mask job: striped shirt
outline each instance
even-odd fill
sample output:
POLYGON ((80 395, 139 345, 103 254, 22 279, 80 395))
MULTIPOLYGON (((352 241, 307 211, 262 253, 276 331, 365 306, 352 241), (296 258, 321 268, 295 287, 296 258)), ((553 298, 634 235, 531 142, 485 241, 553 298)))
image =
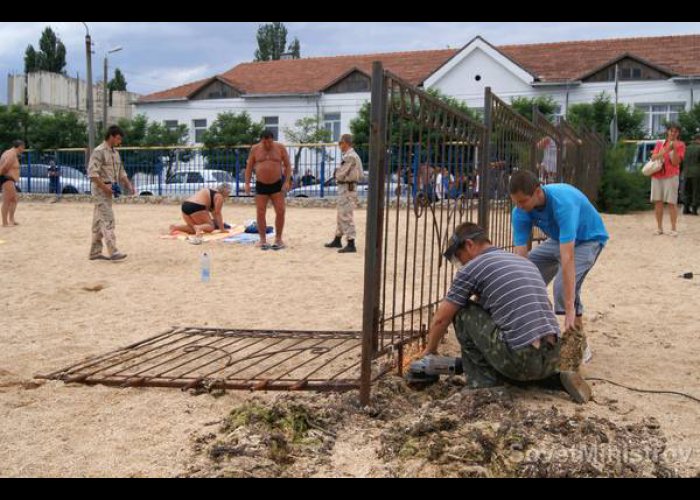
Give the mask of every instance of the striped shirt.
POLYGON ((476 293, 479 297, 479 304, 489 313, 501 332, 499 337, 513 350, 524 348, 540 338, 549 335, 560 335, 560 330, 542 277, 536 266, 527 259, 495 247, 490 247, 458 270, 445 299, 461 307, 465 306, 472 295, 476 293))

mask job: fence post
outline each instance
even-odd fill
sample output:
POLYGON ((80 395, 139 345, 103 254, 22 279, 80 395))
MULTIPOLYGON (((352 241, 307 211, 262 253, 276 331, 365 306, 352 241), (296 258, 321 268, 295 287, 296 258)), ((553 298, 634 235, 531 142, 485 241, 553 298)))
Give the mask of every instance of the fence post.
POLYGON ((368 211, 367 209, 363 309, 363 324, 360 401, 364 405, 369 403, 371 376, 371 367, 373 356, 377 349, 378 339, 380 268, 381 263, 382 243, 384 184, 386 145, 386 91, 383 64, 375 60, 372 64, 369 174, 368 211))
POLYGON ((489 229, 489 210, 490 206, 489 195, 490 186, 489 181, 490 142, 491 138, 492 120, 492 107, 491 88, 486 86, 485 91, 484 114, 484 123, 485 127, 481 151, 481 158, 479 172, 479 194, 478 223, 487 233, 489 229))
POLYGON ((320 197, 322 198, 324 197, 325 173, 325 160, 326 152, 325 148, 321 148, 321 161, 320 184, 320 197))
POLYGON ((240 188, 239 183, 240 164, 239 161, 239 150, 237 147, 234 151, 235 155, 235 179, 236 193, 236 197, 239 197, 240 188))
POLYGON ((27 176, 28 174, 27 183, 27 192, 31 194, 31 181, 32 177, 31 164, 31 152, 30 150, 27 154, 27 176))

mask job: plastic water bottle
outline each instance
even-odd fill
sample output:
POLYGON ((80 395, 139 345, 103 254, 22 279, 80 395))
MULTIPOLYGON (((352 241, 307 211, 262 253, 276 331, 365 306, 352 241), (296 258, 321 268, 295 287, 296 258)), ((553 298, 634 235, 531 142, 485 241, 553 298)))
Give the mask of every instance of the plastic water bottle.
POLYGON ((209 282, 210 280, 211 262, 211 258, 208 252, 203 252, 200 259, 201 277, 201 281, 205 283, 209 282))

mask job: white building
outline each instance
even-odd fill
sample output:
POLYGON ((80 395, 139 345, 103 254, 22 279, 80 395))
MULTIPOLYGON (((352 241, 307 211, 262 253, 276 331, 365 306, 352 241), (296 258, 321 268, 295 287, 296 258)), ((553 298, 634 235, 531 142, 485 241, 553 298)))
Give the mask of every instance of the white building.
POLYGON ((591 102, 602 91, 614 97, 616 65, 618 69, 618 102, 641 108, 647 116, 646 127, 650 134, 659 132, 665 120, 676 120, 679 111, 692 107, 696 101, 693 92, 700 79, 700 35, 688 35, 521 45, 494 46, 478 36, 460 49, 454 49, 285 60, 241 64, 220 75, 142 97, 137 103, 137 112, 168 125, 187 124, 191 143, 198 143, 201 132, 211 125, 219 113, 247 111, 256 122, 261 120, 284 142, 283 127, 292 127, 297 119, 308 116, 319 116, 337 141, 339 134, 349 132, 349 125, 363 103, 370 99, 371 61, 382 60, 385 68, 413 84, 425 88, 433 88, 464 101, 472 108, 483 109, 484 90, 488 85, 496 95, 508 102, 515 97, 551 96, 559 105, 559 114, 565 114, 569 105, 591 102))

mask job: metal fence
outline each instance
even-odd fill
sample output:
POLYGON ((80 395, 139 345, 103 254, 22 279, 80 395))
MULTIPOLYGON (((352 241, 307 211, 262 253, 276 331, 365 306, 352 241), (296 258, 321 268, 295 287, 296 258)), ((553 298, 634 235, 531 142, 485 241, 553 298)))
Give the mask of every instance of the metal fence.
MULTIPOLYGON (((223 182, 229 183, 233 197, 245 195, 245 169, 251 146, 206 149, 201 147, 172 146, 143 148, 123 147, 118 149, 126 172, 140 196, 190 196, 203 187, 212 187, 223 182)), ((58 195, 90 194, 90 182, 86 174, 88 161, 87 149, 57 149, 44 151, 26 150, 21 161, 19 190, 26 193, 54 193, 58 195)), ((341 160, 341 153, 337 144, 296 144, 286 145, 293 171, 292 190, 288 193, 288 197, 324 197, 335 196, 337 192, 333 173, 341 160)), ((356 151, 367 165, 368 146, 357 146, 356 151)), ((359 194, 367 194, 366 184, 359 194)), ((254 193, 254 176, 251 188, 254 193)))
MULTIPOLYGON (((585 130, 580 133, 563 120, 556 126, 535 109, 532 122, 516 112, 486 88, 483 123, 449 106, 388 72, 378 62, 373 64, 371 106, 369 187, 365 257, 363 312, 363 334, 360 400, 368 403, 373 367, 383 357, 401 373, 411 348, 415 352, 424 341, 435 310, 449 288, 454 269, 441 255, 455 227, 463 222, 476 222, 487 230, 493 243, 504 248, 512 248, 511 214, 513 209, 508 187, 511 173, 523 169, 534 172, 543 183, 566 182, 576 185, 594 202, 602 169, 604 142, 600 136, 585 130)), ((532 239, 542 239, 543 235, 535 231, 532 239)))

